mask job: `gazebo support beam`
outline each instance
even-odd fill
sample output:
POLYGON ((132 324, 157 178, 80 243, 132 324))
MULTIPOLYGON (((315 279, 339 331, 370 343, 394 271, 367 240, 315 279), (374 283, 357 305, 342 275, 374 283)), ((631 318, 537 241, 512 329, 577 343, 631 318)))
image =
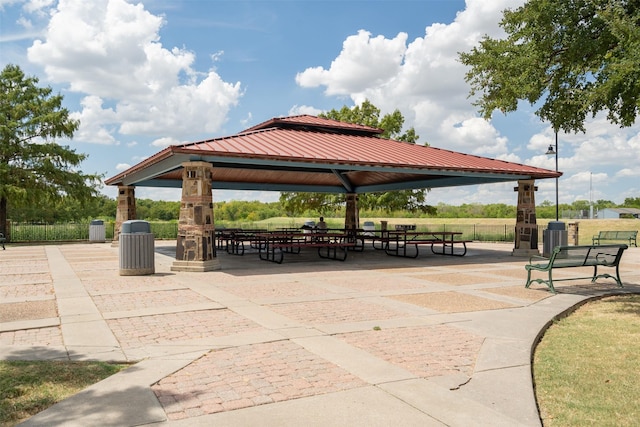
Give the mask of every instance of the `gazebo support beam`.
POLYGON ((346 201, 345 224, 345 229, 352 230, 359 229, 359 218, 358 199, 358 195, 355 193, 348 193, 346 196, 346 201))

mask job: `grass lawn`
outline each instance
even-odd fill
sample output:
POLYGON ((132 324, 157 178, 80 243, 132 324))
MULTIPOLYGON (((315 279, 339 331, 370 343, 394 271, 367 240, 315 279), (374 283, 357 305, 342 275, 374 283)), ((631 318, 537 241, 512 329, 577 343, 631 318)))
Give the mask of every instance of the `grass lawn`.
POLYGON ((5 427, 15 425, 35 414, 101 380, 112 375, 129 366, 125 364, 112 364, 101 362, 32 361, 0 361, 0 426, 5 427))
POLYGON ((556 322, 545 333, 534 353, 534 379, 536 396, 544 426, 637 426, 640 419, 640 314, 640 294, 605 298, 587 303, 568 316, 556 322))

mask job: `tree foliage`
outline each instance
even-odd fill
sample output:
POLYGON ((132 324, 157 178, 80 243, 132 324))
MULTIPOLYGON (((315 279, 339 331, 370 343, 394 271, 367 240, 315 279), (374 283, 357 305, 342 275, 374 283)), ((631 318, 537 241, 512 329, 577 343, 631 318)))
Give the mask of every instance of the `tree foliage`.
MULTIPOLYGON (((344 106, 339 110, 333 110, 319 115, 320 117, 382 129, 381 138, 392 139, 412 143, 416 143, 419 138, 412 127, 402 133, 404 118, 398 109, 380 118, 380 110, 367 100, 361 105, 351 108, 344 106)), ((407 210, 413 212, 420 211, 426 213, 435 212, 435 208, 426 204, 426 189, 417 189, 361 194, 359 196, 358 206, 363 209, 407 210)), ((345 194, 313 193, 297 193, 283 192, 280 197, 280 201, 287 212, 291 214, 297 214, 309 211, 324 215, 337 209, 345 203, 345 194)))
POLYGON ((640 208, 640 197, 636 197, 634 198, 625 198, 623 205, 623 207, 636 208, 640 208))
POLYGON ((575 132, 584 130, 584 122, 588 115, 594 116, 601 111, 607 111, 609 120, 624 127, 632 125, 637 118, 640 105, 640 5, 637 1, 621 0, 529 0, 526 4, 514 10, 505 10, 500 25, 506 32, 506 38, 496 39, 485 36, 479 45, 469 52, 460 54, 461 62, 471 67, 465 78, 471 85, 471 96, 480 95, 475 104, 487 120, 496 109, 504 113, 515 111, 520 100, 540 105, 536 113, 542 120, 551 123, 555 131, 575 132))
POLYGON ((53 95, 51 87, 37 87, 38 79, 34 77, 27 77, 19 67, 14 65, 7 65, 0 75, 0 231, 6 234, 8 204, 13 203, 22 206, 46 206, 61 201, 68 203, 88 201, 97 193, 97 188, 100 184, 101 176, 85 174, 77 168, 87 156, 53 141, 57 138, 72 138, 80 123, 70 118, 68 110, 61 107, 63 96, 53 95))

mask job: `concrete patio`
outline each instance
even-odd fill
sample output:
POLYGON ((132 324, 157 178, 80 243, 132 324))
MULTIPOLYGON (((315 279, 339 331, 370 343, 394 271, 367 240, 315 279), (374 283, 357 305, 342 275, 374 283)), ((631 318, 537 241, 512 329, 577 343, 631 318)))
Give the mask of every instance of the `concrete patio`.
MULTIPOLYGON (((388 426, 540 425, 531 378, 530 356, 538 336, 552 319, 587 299, 613 293, 640 293, 640 248, 629 248, 623 256, 619 273, 626 288, 618 289, 613 280, 556 282, 557 296, 537 284, 525 290, 525 258, 511 256, 512 244, 471 243, 466 257, 436 256, 424 250, 417 259, 394 258, 370 248, 350 254, 345 262, 322 260, 313 252, 286 256, 283 265, 260 261, 256 253, 234 256, 219 251, 220 271, 201 273, 171 272, 176 242, 156 241, 155 274, 146 276, 119 276, 118 249, 109 243, 21 246, 9 246, 0 255, 0 359, 93 360, 138 362, 132 366, 33 417, 23 425, 108 426, 152 425, 157 426, 231 425, 388 426)), ((568 269, 553 276, 577 276, 576 269, 568 269)))

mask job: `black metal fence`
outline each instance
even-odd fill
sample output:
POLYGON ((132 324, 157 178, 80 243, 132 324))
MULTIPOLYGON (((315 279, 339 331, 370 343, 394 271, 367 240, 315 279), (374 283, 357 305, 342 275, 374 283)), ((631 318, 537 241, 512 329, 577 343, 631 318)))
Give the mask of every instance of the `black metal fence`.
MULTIPOLYGON (((48 224, 31 224, 11 223, 7 241, 17 243, 57 242, 64 241, 88 241, 90 237, 90 223, 48 224)), ((416 228, 420 231, 458 231, 463 233, 460 238, 466 240, 493 242, 513 242, 515 238, 515 224, 421 224, 416 228)), ((178 224, 165 222, 150 222, 152 232, 156 239, 176 239, 178 230, 178 224)), ((113 239, 115 226, 114 222, 104 222, 105 237, 108 241, 113 239)), ((539 227, 539 237, 538 241, 542 242, 542 227, 539 227)), ((255 224, 251 226, 246 228, 255 228, 255 224)))
MULTIPOLYGON (((40 224, 10 223, 9 232, 7 239, 8 242, 21 243, 79 241, 89 240, 91 223, 40 224)), ((175 239, 177 235, 178 223, 154 222, 150 222, 152 232, 156 239, 175 239)), ((115 222, 104 222, 105 240, 112 240, 114 235, 115 226, 115 222)))

